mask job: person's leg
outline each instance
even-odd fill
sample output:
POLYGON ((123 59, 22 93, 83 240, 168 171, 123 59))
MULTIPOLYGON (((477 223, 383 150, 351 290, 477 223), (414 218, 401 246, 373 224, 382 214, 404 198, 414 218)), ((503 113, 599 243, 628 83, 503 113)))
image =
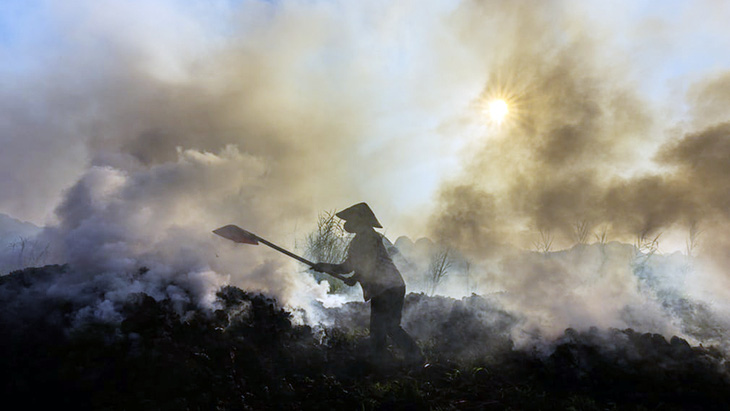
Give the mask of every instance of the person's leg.
POLYGON ((406 358, 410 360, 421 361, 423 358, 420 348, 412 337, 400 326, 396 326, 389 331, 389 334, 397 346, 403 351, 406 358))
POLYGON ((383 353, 386 349, 387 321, 387 301, 381 294, 371 299, 370 332, 370 341, 372 345, 373 353, 378 354, 383 353))
POLYGON ((406 358, 417 360, 422 360, 422 354, 420 349, 413 338, 400 326, 404 301, 405 291, 404 286, 386 291, 383 295, 384 303, 386 310, 386 332, 392 338, 394 343, 405 353, 406 358))

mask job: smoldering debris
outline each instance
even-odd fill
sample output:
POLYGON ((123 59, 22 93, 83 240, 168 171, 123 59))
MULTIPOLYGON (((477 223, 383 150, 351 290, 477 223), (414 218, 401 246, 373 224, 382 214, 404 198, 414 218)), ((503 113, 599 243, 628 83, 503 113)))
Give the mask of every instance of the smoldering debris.
POLYGON ((475 294, 488 298, 504 310, 520 319, 518 326, 512 329, 512 341, 519 345, 529 345, 537 341, 556 338, 567 328, 583 330, 593 326, 603 329, 614 328, 628 328, 657 333, 667 336, 680 335, 696 344, 703 343, 727 349, 727 337, 730 326, 726 320, 727 307, 716 298, 717 292, 708 288, 706 261, 683 253, 658 253, 656 242, 632 245, 613 241, 582 244, 564 250, 522 250, 504 245, 496 246, 498 252, 477 258, 467 253, 449 249, 449 263, 436 284, 428 262, 443 254, 441 246, 425 238, 414 242, 404 237, 395 242, 401 250, 395 260, 403 274, 410 291, 461 298, 475 294))
MULTIPOLYGON (((512 329, 520 320, 519 316, 504 310, 497 298, 493 298, 474 295, 460 299, 441 296, 431 296, 421 293, 411 293, 406 296, 403 313, 402 323, 407 332, 422 344, 429 358, 445 362, 467 362, 494 358, 511 350, 514 344, 511 340, 512 329)), ((353 331, 357 334, 366 335, 369 324, 369 310, 367 302, 349 302, 340 307, 326 309, 326 316, 332 323, 332 327, 353 331)))
POLYGON ((576 331, 571 329, 541 347, 514 347, 509 332, 521 319, 503 309, 497 300, 476 295, 460 299, 409 293, 403 321, 431 357, 426 367, 403 364, 396 350, 388 360, 369 357, 366 336, 359 332, 368 322, 363 303, 352 303, 331 311, 337 324, 323 328, 292 324, 292 316, 273 299, 228 286, 217 291, 215 310, 187 304, 181 312, 179 302, 170 296, 159 299, 144 293, 130 294, 120 305, 122 320, 87 322, 81 327, 72 327, 74 312, 84 308, 72 302, 46 295, 35 296, 46 301, 20 323, 13 307, 24 294, 68 269, 51 266, 15 272, 3 278, 0 316, 2 393, 7 400, 19 401, 27 407, 64 406, 113 409, 162 408, 272 409, 393 408, 564 408, 572 406, 587 409, 669 406, 687 409, 722 409, 730 405, 730 370, 723 354, 712 348, 693 346, 682 338, 618 329, 576 331))

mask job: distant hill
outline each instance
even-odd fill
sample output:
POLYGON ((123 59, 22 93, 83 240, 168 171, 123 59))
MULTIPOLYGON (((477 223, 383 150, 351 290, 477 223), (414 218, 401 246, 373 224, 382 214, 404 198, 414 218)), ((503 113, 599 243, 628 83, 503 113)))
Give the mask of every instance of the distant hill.
POLYGON ((43 229, 31 223, 18 220, 5 214, 0 213, 0 275, 6 274, 10 271, 30 265, 35 265, 41 263, 46 251, 46 246, 38 243, 35 238, 43 229))
POLYGON ((31 223, 18 220, 5 214, 0 213, 0 243, 8 243, 17 241, 20 237, 25 238, 33 237, 41 231, 41 228, 31 223))

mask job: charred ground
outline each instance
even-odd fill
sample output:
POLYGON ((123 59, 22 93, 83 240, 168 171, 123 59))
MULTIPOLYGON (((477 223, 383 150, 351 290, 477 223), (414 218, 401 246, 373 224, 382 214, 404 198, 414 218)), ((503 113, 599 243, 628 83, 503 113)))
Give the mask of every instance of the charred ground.
POLYGON ((397 352, 383 362, 367 357, 366 342, 367 307, 365 303, 351 303, 328 313, 334 324, 320 329, 292 323, 292 314, 281 308, 275 300, 228 286, 217 292, 219 309, 209 310, 167 299, 157 300, 143 293, 131 295, 119 309, 123 319, 116 322, 77 322, 80 302, 33 294, 33 285, 64 274, 68 267, 51 266, 15 272, 0 278, 0 314, 2 394, 8 404, 21 404, 24 409, 67 406, 79 409, 685 409, 727 409, 730 404, 730 370, 722 353, 712 348, 690 346, 685 340, 626 330, 569 330, 547 346, 515 349, 509 331, 518 319, 487 297, 473 296, 459 300, 415 294, 407 295, 406 312, 419 314, 407 319, 409 331, 418 339, 429 359, 428 367, 405 365, 397 352))

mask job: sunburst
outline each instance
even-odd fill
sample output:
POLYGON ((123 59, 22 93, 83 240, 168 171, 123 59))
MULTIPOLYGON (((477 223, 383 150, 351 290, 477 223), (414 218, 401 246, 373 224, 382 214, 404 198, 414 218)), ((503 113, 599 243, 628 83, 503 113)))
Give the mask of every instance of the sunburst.
POLYGON ((514 76, 503 76, 496 74, 490 77, 488 85, 481 94, 478 103, 478 111, 484 122, 496 128, 501 128, 518 126, 524 123, 524 108, 527 106, 528 84, 524 79, 519 79, 514 76))
POLYGON ((508 103, 502 99, 493 99, 487 103, 486 111, 489 117, 490 121, 497 125, 501 125, 508 116, 510 111, 508 103))

